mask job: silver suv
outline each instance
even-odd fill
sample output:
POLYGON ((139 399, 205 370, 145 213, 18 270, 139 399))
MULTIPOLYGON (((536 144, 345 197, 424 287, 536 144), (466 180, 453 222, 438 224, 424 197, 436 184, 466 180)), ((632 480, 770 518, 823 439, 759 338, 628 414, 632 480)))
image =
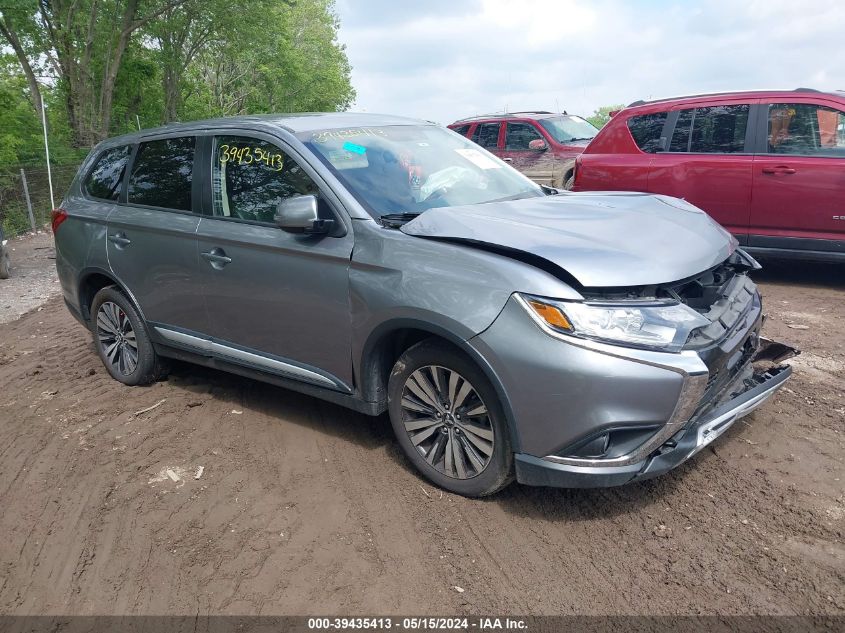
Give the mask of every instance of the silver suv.
POLYGON ((260 379, 374 415, 388 412, 399 443, 413 465, 436 485, 467 496, 489 495, 515 478, 525 484, 574 487, 612 486, 660 474, 683 462, 774 393, 791 374, 790 366, 777 364, 795 350, 760 338, 761 298, 747 273, 759 267, 706 213, 678 199, 641 194, 574 194, 541 187, 460 135, 421 121, 376 115, 320 114, 315 115, 232 118, 171 126, 107 140, 92 151, 53 218, 59 274, 68 308, 91 332, 108 373, 127 385, 146 385, 162 375, 165 358, 182 359, 260 379))

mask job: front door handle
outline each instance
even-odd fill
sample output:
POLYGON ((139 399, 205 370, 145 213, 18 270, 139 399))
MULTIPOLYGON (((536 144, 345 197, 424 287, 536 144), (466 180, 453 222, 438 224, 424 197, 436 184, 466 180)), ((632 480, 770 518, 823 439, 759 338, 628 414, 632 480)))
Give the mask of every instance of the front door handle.
POLYGON ((213 268, 219 270, 228 264, 232 262, 231 258, 227 256, 222 248, 216 247, 207 252, 202 252, 201 256, 209 262, 213 268))
POLYGON ((513 158, 509 157, 505 157, 501 159, 505 162, 511 163, 513 160, 513 158))
POLYGON ((766 174, 787 174, 787 175, 796 173, 795 169, 785 165, 780 165, 782 166, 763 167, 762 172, 766 174))
POLYGON ((131 244, 131 240, 127 238, 125 234, 121 232, 107 236, 109 240, 119 248, 124 248, 131 244))

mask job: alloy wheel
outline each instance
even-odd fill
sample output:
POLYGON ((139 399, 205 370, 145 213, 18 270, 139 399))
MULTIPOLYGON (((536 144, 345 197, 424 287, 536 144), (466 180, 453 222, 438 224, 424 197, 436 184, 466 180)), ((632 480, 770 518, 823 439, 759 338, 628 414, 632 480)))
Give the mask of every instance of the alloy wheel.
POLYGON ((138 363, 138 346, 134 330, 126 313, 116 304, 110 301, 106 301, 99 308, 97 315, 97 337, 103 353, 113 370, 125 376, 132 375, 138 363))
POLYGON ((402 393, 401 404, 404 426, 410 440, 428 464, 444 475, 457 479, 467 479, 477 476, 487 467, 493 455, 495 438, 492 424, 487 407, 471 383, 455 371, 438 365, 429 365, 417 369, 407 378, 402 393))

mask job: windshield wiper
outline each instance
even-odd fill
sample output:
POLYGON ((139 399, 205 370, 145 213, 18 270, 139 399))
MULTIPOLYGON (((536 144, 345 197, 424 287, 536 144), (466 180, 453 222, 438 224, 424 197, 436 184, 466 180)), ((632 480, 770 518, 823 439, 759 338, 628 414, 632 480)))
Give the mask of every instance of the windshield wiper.
POLYGON ((592 137, 575 137, 570 139, 566 142, 570 142, 581 141, 588 140, 586 141, 592 140, 592 137))
POLYGON ((383 226, 391 228, 397 228, 412 220, 420 215, 420 212, 406 212, 402 213, 393 213, 380 216, 379 219, 383 226))

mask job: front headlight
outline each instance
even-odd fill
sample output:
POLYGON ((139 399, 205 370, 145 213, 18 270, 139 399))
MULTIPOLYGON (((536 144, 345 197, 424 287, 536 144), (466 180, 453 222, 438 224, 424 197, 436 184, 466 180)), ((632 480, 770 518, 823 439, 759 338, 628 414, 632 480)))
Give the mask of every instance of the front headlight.
POLYGON ((683 304, 675 302, 582 302, 558 301, 526 295, 521 295, 524 304, 534 319, 556 331, 575 336, 629 346, 675 352, 681 350, 693 330, 710 324, 709 320, 694 310, 683 304))

